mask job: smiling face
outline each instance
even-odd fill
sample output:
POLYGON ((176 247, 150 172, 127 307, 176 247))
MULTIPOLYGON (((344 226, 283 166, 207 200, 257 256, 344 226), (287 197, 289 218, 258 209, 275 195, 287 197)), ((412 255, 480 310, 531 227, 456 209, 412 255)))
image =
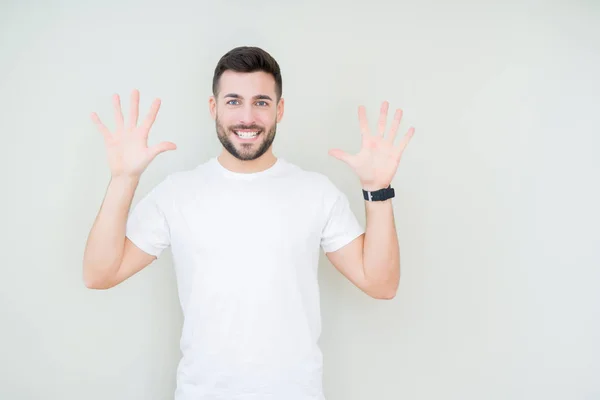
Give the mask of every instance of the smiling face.
POLYGON ((272 151, 272 144, 276 134, 277 124, 283 116, 284 100, 277 97, 275 80, 272 75, 262 71, 250 72, 237 72, 228 69, 220 76, 217 95, 210 98, 210 108, 211 114, 216 124, 217 135, 224 148, 235 158, 242 161, 253 161, 272 151))

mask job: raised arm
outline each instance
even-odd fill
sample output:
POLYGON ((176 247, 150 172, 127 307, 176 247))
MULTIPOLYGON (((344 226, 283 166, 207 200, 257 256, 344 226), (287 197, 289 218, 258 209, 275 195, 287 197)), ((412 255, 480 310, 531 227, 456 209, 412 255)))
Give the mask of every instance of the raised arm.
MULTIPOLYGON (((366 201, 366 232, 346 246, 327 255, 334 266, 355 285, 374 298, 390 299, 395 296, 399 285, 400 273, 400 253, 391 198, 379 201, 366 201)), ((401 109, 396 110, 389 134, 384 136, 389 104, 385 101, 381 107, 377 133, 373 135, 368 126, 365 107, 359 107, 359 118, 362 137, 362 145, 358 154, 352 155, 338 149, 330 150, 331 155, 345 162, 356 172, 365 191, 370 192, 388 189, 399 165, 403 153, 415 130, 412 126, 398 144, 394 143, 403 113, 401 109)))
POLYGON ((129 122, 125 123, 121 107, 119 95, 115 94, 113 100, 116 128, 112 134, 95 113, 92 113, 92 119, 98 127, 104 138, 111 175, 106 194, 88 237, 83 260, 83 279, 86 287, 96 289, 106 289, 116 285, 138 272, 153 261, 155 257, 142 251, 125 237, 127 220, 133 197, 141 175, 153 159, 162 152, 177 149, 174 143, 164 142, 151 147, 147 147, 148 135, 160 107, 160 100, 156 99, 152 104, 151 108, 144 121, 138 127, 139 101, 139 92, 135 89, 131 95, 129 122))

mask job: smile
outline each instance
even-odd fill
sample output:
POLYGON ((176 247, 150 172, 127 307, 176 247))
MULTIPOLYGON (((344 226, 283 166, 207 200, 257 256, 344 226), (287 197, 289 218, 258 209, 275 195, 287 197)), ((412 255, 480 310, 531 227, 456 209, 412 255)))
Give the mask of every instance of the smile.
POLYGON ((232 131, 241 139, 246 140, 252 140, 259 136, 260 132, 258 131, 251 131, 241 130, 237 131, 236 130, 232 131))

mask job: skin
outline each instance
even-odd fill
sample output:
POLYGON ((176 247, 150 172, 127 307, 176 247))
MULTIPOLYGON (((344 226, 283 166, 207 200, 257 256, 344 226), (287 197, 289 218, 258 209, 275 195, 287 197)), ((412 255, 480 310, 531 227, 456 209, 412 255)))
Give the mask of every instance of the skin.
POLYGON ((264 72, 242 73, 231 71, 225 71, 219 80, 219 90, 217 95, 209 97, 209 108, 211 116, 215 122, 218 137, 224 147, 218 158, 223 166, 235 172, 250 173, 266 169, 275 163, 276 159, 272 150, 272 144, 275 138, 277 126, 283 116, 285 102, 283 98, 277 99, 275 81, 271 75, 264 72), (259 135, 253 140, 245 140, 238 137, 233 131, 258 131, 259 135))
MULTIPOLYGON (((107 289, 115 286, 137 273, 156 259, 135 246, 125 235, 125 227, 130 206, 141 175, 149 163, 160 153, 177 149, 175 143, 165 142, 147 147, 148 135, 160 107, 160 100, 156 99, 146 117, 138 124, 139 93, 135 89, 131 96, 129 122, 124 120, 118 95, 113 96, 116 124, 115 132, 110 132, 94 112, 91 116, 104 138, 111 174, 111 179, 103 203, 92 228, 85 248, 83 273, 86 286, 95 289, 107 289)), ((218 137, 224 147, 218 158, 223 167, 235 172, 250 173, 266 170, 277 161, 272 149, 277 127, 284 114, 284 98, 277 99, 274 78, 265 72, 243 73, 227 71, 221 76, 218 94, 209 98, 209 110, 215 124, 218 137), (234 132, 239 131, 258 131, 259 135, 253 140, 240 139, 234 132)), ((366 232, 341 249, 326 254, 332 264, 354 285, 374 299, 394 299, 399 286, 400 270, 399 247, 391 199, 375 202, 365 201, 366 232)), ((382 102, 376 133, 372 134, 367 120, 365 107, 360 105, 358 112, 361 135, 361 150, 356 154, 350 154, 340 149, 331 149, 328 154, 346 163, 357 175, 364 190, 377 190, 389 186, 396 172, 403 153, 414 133, 414 127, 396 144, 394 143, 402 115, 402 110, 396 110, 389 133, 385 135, 389 103, 382 102)))
MULTIPOLYGON (((218 95, 210 97, 209 104, 210 112, 216 124, 217 134, 224 147, 218 160, 228 169, 238 172, 256 172, 270 167, 277 160, 272 151, 272 144, 275 137, 277 123, 281 121, 284 110, 284 99, 276 99, 275 82, 271 75, 263 72, 245 73, 227 71, 221 76, 218 95), (233 131, 238 130, 251 130, 260 132, 256 139, 249 142, 239 138, 233 131)), ((392 299, 396 294, 400 279, 399 249, 391 199, 381 202, 364 202, 367 219, 366 233, 339 250, 326 254, 332 264, 357 287, 372 297, 382 299, 392 299)), ((364 106, 359 107, 359 124, 362 136, 362 146, 358 154, 352 155, 338 149, 329 150, 329 154, 349 165, 359 177, 364 190, 377 190, 388 186, 395 174, 403 151, 415 131, 412 127, 398 145, 393 144, 402 116, 402 110, 396 110, 389 134, 384 136, 389 105, 385 101, 381 107, 376 135, 371 135, 364 106)))

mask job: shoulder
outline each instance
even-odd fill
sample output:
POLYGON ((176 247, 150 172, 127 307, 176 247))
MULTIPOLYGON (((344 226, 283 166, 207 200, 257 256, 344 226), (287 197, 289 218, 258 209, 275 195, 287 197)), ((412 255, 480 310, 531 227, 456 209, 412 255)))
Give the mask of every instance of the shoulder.
POLYGON ((214 159, 210 159, 199 164, 194 167, 173 172, 171 172, 164 180, 170 182, 171 188, 177 190, 182 190, 186 188, 192 187, 200 182, 209 178, 215 176, 215 170, 214 159))
POLYGON ((339 188, 328 175, 315 169, 311 169, 297 165, 292 163, 286 162, 287 172, 288 170, 287 177, 296 184, 300 184, 310 190, 314 194, 320 194, 320 197, 328 199, 334 199, 343 194, 339 188))
POLYGON ((287 175, 299 179, 310 181, 321 184, 325 183, 329 179, 324 173, 317 170, 306 167, 286 160, 282 160, 285 166, 285 170, 287 175))
POLYGON ((186 192, 195 187, 209 176, 210 164, 209 162, 205 162, 195 167, 171 172, 159 180, 151 189, 149 194, 158 199, 165 200, 170 200, 182 195, 186 192))

